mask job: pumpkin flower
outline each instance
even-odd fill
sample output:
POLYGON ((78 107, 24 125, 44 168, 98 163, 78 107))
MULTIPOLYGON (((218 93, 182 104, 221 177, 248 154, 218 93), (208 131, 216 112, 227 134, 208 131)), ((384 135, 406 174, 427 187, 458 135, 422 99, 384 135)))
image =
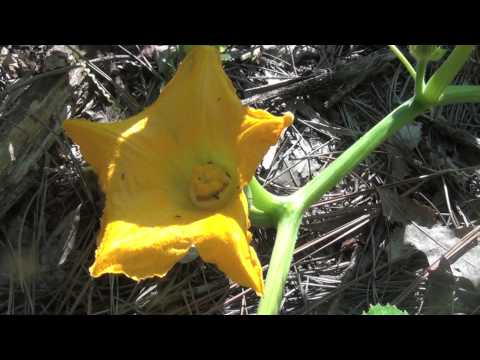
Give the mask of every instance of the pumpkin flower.
POLYGON ((250 245, 253 236, 249 231, 248 204, 243 189, 253 177, 256 169, 269 147, 277 141, 282 131, 293 122, 293 115, 274 116, 265 111, 243 106, 230 80, 223 70, 218 50, 209 46, 194 46, 179 67, 174 77, 163 90, 156 101, 139 114, 115 123, 97 123, 82 119, 65 120, 64 127, 67 135, 80 146, 80 151, 97 173, 101 188, 106 196, 94 264, 89 268, 93 278, 106 274, 123 274, 137 281, 155 276, 162 277, 194 247, 205 262, 214 264, 234 281, 243 286, 253 288, 260 297, 263 293, 263 278, 261 265, 255 251, 250 245))

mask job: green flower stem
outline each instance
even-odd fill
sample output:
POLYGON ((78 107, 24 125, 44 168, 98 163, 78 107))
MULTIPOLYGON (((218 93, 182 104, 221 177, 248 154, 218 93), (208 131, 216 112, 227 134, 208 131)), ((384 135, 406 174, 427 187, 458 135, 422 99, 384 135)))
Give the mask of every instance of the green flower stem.
POLYGON ((257 187, 261 185, 257 181, 257 184, 250 184, 245 187, 244 191, 248 201, 249 213, 249 218, 254 226, 269 228, 276 226, 277 220, 274 216, 256 207, 256 203, 258 206, 259 198, 263 192, 257 187), (253 195, 252 188, 256 187, 255 191, 256 197, 253 195))
POLYGON ((254 226, 266 228, 275 228, 277 224, 277 219, 271 216, 271 214, 270 214, 258 209, 254 206, 250 205, 249 208, 249 218, 254 226))
POLYGON ((417 74, 414 68, 405 56, 401 51, 396 45, 387 45, 390 49, 397 57, 404 66, 409 73, 413 79, 416 79, 417 74))
POLYGON ((446 88, 443 94, 439 97, 438 105, 445 105, 461 103, 480 103, 480 86, 460 85, 454 85, 446 88))
POLYGON ((277 221, 277 235, 267 276, 264 296, 259 304, 258 315, 276 314, 279 312, 285 284, 293 258, 293 254, 303 213, 326 193, 336 185, 362 161, 380 145, 404 126, 411 122, 418 116, 433 106, 464 102, 480 102, 480 86, 448 86, 467 60, 474 46, 468 45, 458 45, 452 53, 428 82, 425 87, 424 81, 427 62, 419 62, 417 74, 409 62, 395 46, 391 45, 391 49, 399 58, 416 81, 416 95, 398 107, 364 135, 309 183, 294 194, 286 197, 276 197, 267 191, 254 179, 250 185, 251 194, 256 199, 252 207, 259 212, 267 215, 277 221))
POLYGON ((267 276, 264 296, 260 302, 257 314, 262 315, 274 315, 278 314, 283 296, 284 285, 288 275, 292 259, 299 228, 303 213, 290 209, 286 208, 285 215, 279 221, 277 229, 277 234, 267 276))
POLYGON ((469 58, 475 46, 473 45, 457 45, 447 59, 433 75, 428 82, 425 89, 425 97, 430 104, 435 104, 439 99, 446 88, 451 84, 455 77, 469 58))
POLYGON ((294 194, 283 198, 283 205, 279 207, 281 211, 277 231, 277 236, 274 247, 267 277, 265 294, 260 303, 258 314, 277 314, 280 308, 280 303, 283 296, 284 286, 291 264, 302 216, 305 210, 322 197, 325 193, 333 188, 346 175, 370 154, 381 144, 401 128, 413 120, 428 108, 411 98, 410 100, 401 105, 363 136, 310 182, 294 194))
POLYGON ((294 204, 303 212, 322 197, 328 191, 341 181, 342 178, 352 170, 381 144, 401 128, 413 120, 419 115, 428 109, 426 106, 419 103, 412 98, 397 108, 358 140, 348 149, 310 182, 294 194, 289 196, 289 203, 294 204))
POLYGON ((428 61, 424 60, 420 60, 417 64, 417 71, 415 81, 415 97, 421 101, 423 101, 424 92, 425 84, 425 77, 428 61))
POLYGON ((280 197, 270 193, 261 185, 254 176, 248 186, 248 188, 251 193, 252 199, 252 203, 254 207, 263 212, 268 216, 272 218, 276 223, 279 219, 281 211, 281 206, 285 201, 280 197))

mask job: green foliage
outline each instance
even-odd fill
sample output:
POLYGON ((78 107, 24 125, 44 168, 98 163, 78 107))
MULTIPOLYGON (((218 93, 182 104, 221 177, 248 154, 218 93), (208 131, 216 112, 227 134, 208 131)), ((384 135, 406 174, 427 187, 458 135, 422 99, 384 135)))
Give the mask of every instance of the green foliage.
POLYGON ((444 57, 446 53, 446 49, 441 48, 437 45, 410 45, 409 50, 413 57, 418 61, 439 61, 444 57))
POLYGON ((396 306, 388 304, 386 305, 376 304, 378 305, 370 305, 370 308, 368 312, 363 312, 362 316, 363 315, 409 315, 406 311, 402 311, 397 308, 396 306))

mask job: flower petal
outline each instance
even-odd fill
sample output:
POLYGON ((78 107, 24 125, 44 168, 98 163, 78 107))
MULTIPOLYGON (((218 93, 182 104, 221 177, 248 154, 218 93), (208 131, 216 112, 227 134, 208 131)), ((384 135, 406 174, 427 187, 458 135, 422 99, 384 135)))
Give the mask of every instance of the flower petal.
POLYGON ((96 258, 94 263, 90 268, 90 272, 93 277, 98 277, 104 274, 123 274, 137 281, 155 276, 162 277, 180 260, 188 253, 192 243, 176 234, 174 225, 170 228, 146 227, 119 221, 107 224, 104 235, 100 237, 101 243, 96 252, 96 258))
POLYGON ((256 169, 268 150, 268 148, 277 142, 283 130, 293 123, 293 114, 287 113, 282 116, 275 116, 263 110, 249 108, 241 129, 240 135, 238 137, 237 155, 239 164, 240 182, 242 187, 249 183, 255 173, 256 169))
POLYGON ((239 198, 231 202, 227 208, 223 209, 221 213, 212 216, 202 221, 203 232, 196 241, 195 244, 202 259, 207 262, 215 264, 218 268, 233 280, 243 286, 253 288, 257 294, 262 297, 264 290, 264 286, 262 268, 260 262, 254 249, 249 244, 252 238, 251 233, 247 230, 249 226, 248 213, 248 205, 244 194, 242 193, 239 198))
POLYGON ((179 147, 184 147, 192 150, 192 155, 204 161, 213 159, 206 159, 207 155, 217 157, 216 161, 230 162, 234 161, 234 149, 236 137, 245 115, 246 109, 241 103, 231 82, 224 72, 217 48, 208 46, 195 46, 180 65, 174 77, 162 91, 159 97, 152 106, 152 110, 162 122, 158 121, 152 124, 152 131, 166 131, 175 137, 179 147))
MULTIPOLYGON (((144 170, 150 170, 157 165, 158 160, 152 158, 152 154, 170 154, 175 147, 170 138, 163 133, 156 134, 148 130, 154 115, 148 107, 146 110, 124 121, 112 123, 99 123, 81 119, 73 119, 64 121, 64 128, 67 135, 79 146, 84 159, 97 171, 103 191, 108 192, 107 186, 115 176, 124 178, 126 173, 144 173, 144 170)), ((166 162, 172 159, 168 158, 166 162)))
POLYGON ((180 260, 186 255, 192 246, 196 246, 201 257, 205 261, 216 265, 233 280, 244 286, 253 288, 259 295, 263 294, 263 279, 261 265, 253 248, 249 244, 252 236, 248 231, 249 226, 247 202, 245 197, 243 193, 220 212, 212 212, 186 211, 175 204, 163 202, 161 208, 155 209, 147 199, 160 196, 151 193, 124 207, 106 208, 103 216, 102 229, 99 235, 100 245, 96 252, 96 260, 90 269, 92 276, 97 277, 107 273, 125 274, 136 281, 154 276, 162 277, 180 260), (112 221, 111 212, 115 212, 117 217, 123 217, 118 212, 125 212, 125 216, 131 218, 132 214, 137 214, 139 222, 112 221))
POLYGON ((95 262, 90 269, 92 276, 97 277, 107 273, 119 273, 124 274, 133 279, 138 280, 154 276, 162 277, 187 253, 193 243, 193 239, 188 230, 189 224, 196 222, 204 215, 193 208, 184 207, 185 199, 176 197, 178 193, 172 188, 170 192, 161 190, 162 182, 158 183, 158 189, 131 188, 131 185, 114 182, 106 196, 105 208, 103 213, 101 230, 98 235, 98 246, 95 262))

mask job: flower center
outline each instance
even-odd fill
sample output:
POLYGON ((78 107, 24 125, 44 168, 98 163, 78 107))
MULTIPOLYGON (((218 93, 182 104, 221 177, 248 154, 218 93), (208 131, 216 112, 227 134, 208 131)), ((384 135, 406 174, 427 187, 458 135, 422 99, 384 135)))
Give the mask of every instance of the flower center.
POLYGON ((193 168, 192 177, 190 183, 190 196, 193 203, 203 209, 210 209, 220 207, 224 205, 231 195, 233 186, 231 186, 232 182, 231 175, 221 167, 213 163, 209 163, 204 165, 198 165, 193 168))

